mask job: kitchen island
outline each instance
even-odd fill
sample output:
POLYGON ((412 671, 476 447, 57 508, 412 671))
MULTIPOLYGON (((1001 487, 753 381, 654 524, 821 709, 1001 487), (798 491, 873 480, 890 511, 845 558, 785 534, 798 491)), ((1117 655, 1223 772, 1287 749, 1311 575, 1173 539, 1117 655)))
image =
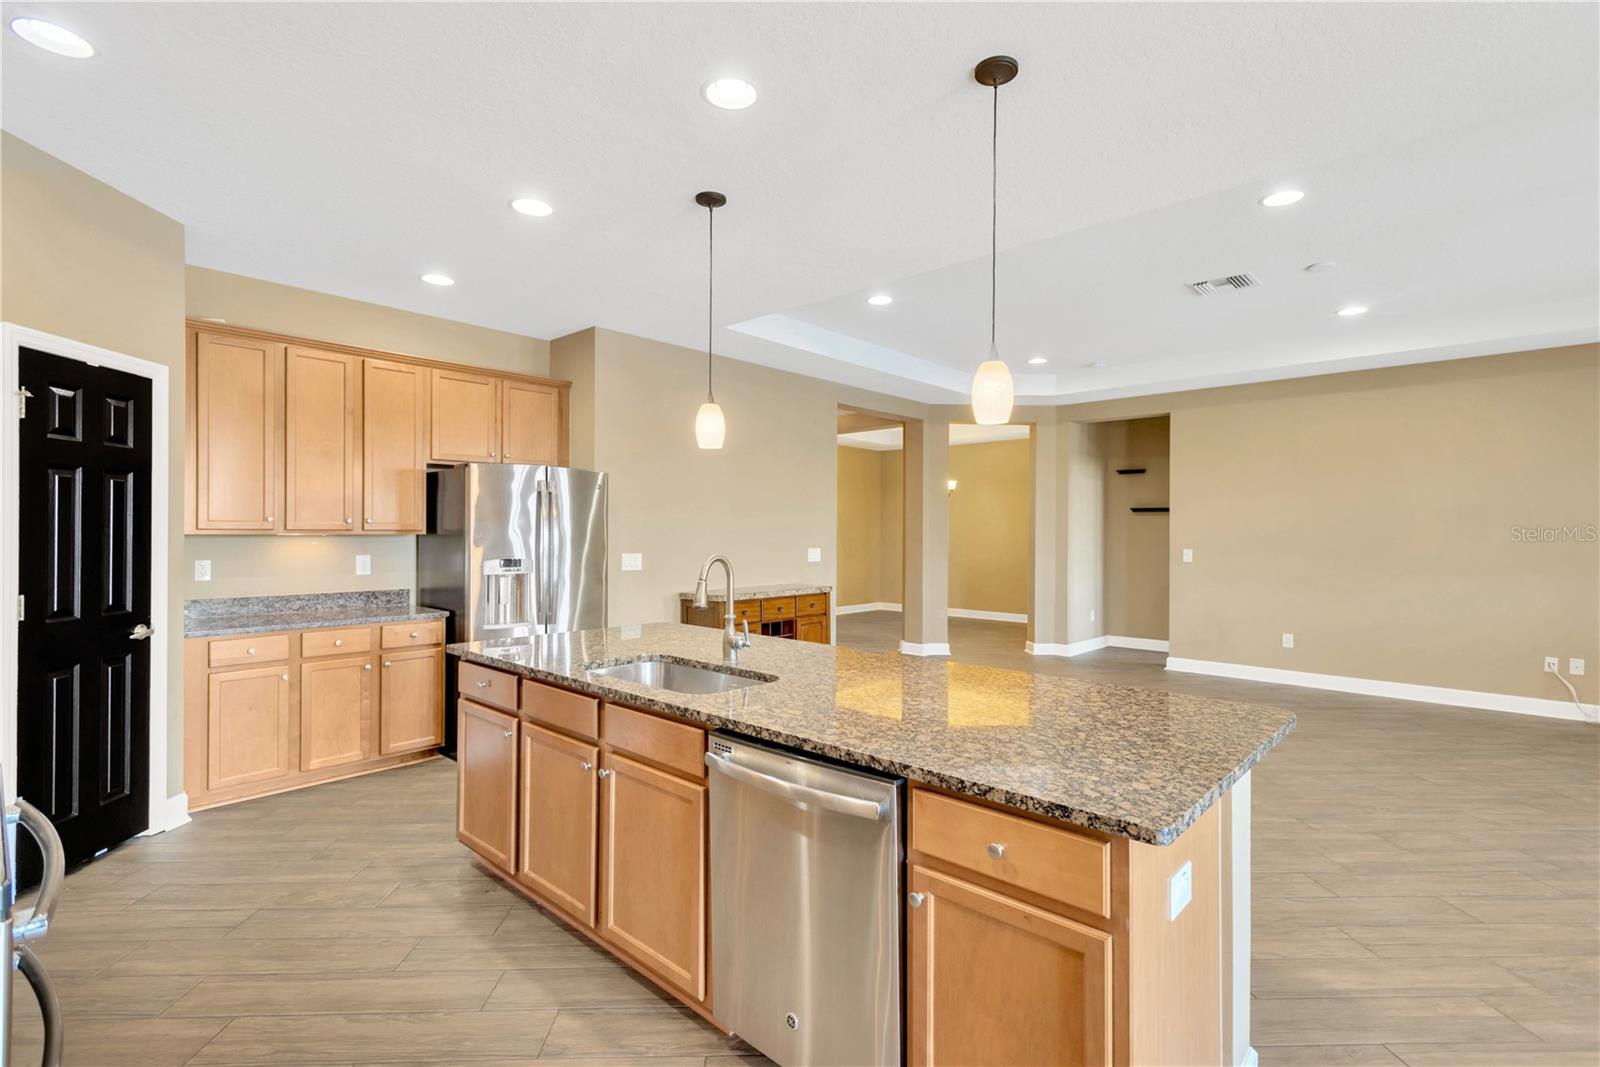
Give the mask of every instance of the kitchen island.
POLYGON ((907 779, 905 1051, 907 1063, 1239 1063, 1248 1055, 1248 772, 1294 725, 1292 714, 1276 709, 923 658, 757 638, 733 667, 722 668, 722 635, 704 627, 656 624, 538 637, 508 645, 458 644, 460 769, 459 837, 496 873, 719 1026, 708 948, 706 729, 720 730, 907 779), (685 694, 594 672, 646 658, 716 666, 761 683, 726 692, 685 694))

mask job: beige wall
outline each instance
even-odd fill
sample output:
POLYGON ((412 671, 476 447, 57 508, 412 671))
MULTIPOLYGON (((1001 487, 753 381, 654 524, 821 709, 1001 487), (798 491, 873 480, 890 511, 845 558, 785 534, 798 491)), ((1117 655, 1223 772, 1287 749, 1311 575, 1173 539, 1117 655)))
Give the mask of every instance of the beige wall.
POLYGON ((875 603, 900 604, 902 593, 903 540, 903 473, 904 453, 898 449, 883 451, 841 446, 838 450, 837 578, 836 603, 841 606, 875 603))
MULTIPOLYGON (((170 466, 166 474, 169 487, 183 485, 184 309, 183 226, 7 133, 0 136, 0 315, 7 321, 168 366, 170 466)), ((151 621, 168 633, 168 796, 182 789, 181 598, 172 596, 167 619, 151 621)), ((173 575, 182 572, 183 493, 173 488, 169 498, 169 543, 156 549, 166 552, 173 575)))
POLYGON ((959 486, 949 497, 949 601, 951 609, 1026 615, 1030 610, 1030 576, 1029 531, 1031 480, 1031 443, 1027 439, 952 446, 949 451, 949 475, 959 486))
POLYGON ((1168 636, 1169 573, 1168 550, 1169 516, 1161 513, 1132 513, 1131 506, 1169 505, 1169 451, 1170 421, 1166 416, 1101 424, 1106 443, 1104 555, 1105 632, 1110 635, 1165 640, 1168 636), (1146 468, 1143 475, 1117 475, 1117 469, 1146 468))

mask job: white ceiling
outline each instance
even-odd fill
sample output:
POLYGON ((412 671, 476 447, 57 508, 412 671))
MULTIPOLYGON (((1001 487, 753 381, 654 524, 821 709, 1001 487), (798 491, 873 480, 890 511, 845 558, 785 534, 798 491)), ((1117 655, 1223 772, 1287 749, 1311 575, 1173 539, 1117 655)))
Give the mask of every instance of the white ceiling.
POLYGON ((994 51, 1018 56, 1023 74, 1001 94, 1001 344, 1026 399, 1085 398, 1595 338, 1600 314, 1595 5, 191 4, 5 3, 4 15, 41 14, 89 36, 100 52, 89 62, 63 61, 4 33, 0 120, 7 129, 185 223, 191 263, 544 337, 597 324, 695 347, 704 343, 704 212, 691 202, 698 189, 719 188, 718 352, 927 401, 958 401, 987 341, 988 94, 970 80, 971 64, 994 51), (731 72, 756 82, 762 97, 749 111, 717 112, 697 96, 705 79, 731 72), (1259 289, 1201 299, 1182 283, 1248 269, 1262 280, 1259 289), (1282 184, 1306 189, 1301 205, 1268 212, 1254 200, 1282 184), (506 203, 534 195, 555 205, 547 220, 514 215, 506 203), (451 290, 418 282, 428 269, 455 275, 451 290), (1348 300, 1372 306, 1359 320, 1331 315, 1348 300), (1339 269, 1309 276, 1298 268, 1325 258, 1339 269), (897 297, 887 309, 863 304, 878 289, 897 297))

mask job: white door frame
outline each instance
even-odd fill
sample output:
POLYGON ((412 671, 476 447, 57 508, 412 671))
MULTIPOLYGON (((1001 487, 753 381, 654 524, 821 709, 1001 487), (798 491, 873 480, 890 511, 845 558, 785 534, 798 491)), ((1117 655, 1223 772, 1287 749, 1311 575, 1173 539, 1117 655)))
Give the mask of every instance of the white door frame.
POLYGON ((7 803, 15 797, 18 763, 17 739, 18 625, 15 607, 18 595, 19 530, 21 505, 19 421, 15 405, 19 386, 20 347, 26 346, 94 366, 100 366, 148 379, 151 387, 150 627, 149 712, 149 832, 160 832, 188 822, 186 795, 167 797, 169 658, 171 635, 166 631, 169 617, 169 367, 7 322, 0 324, 0 426, 0 764, 3 768, 7 803))

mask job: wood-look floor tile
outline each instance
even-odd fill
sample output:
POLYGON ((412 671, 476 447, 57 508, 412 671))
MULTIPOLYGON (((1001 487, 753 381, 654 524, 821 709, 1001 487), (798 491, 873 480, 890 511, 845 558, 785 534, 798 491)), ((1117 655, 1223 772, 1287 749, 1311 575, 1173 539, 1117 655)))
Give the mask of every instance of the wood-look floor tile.
POLYGON ((510 970, 503 973, 483 1007, 485 1011, 541 1008, 572 1008, 661 1003, 662 994, 617 964, 579 969, 510 970))
POLYGON ((1490 1005, 1546 1041, 1558 1043, 1587 1044, 1600 1048, 1600 995, 1492 995, 1482 998, 1490 1005))
POLYGON ((396 883, 331 879, 326 881, 303 881, 279 883, 238 883, 142 886, 147 892, 127 907, 131 911, 179 911, 269 907, 292 908, 351 908, 376 906, 395 889, 396 883))
POLYGON ((720 1054, 729 1051, 730 1040, 687 1011, 673 1008, 630 1008, 626 1009, 562 1010, 557 1015, 541 1054, 542 1059, 585 1058, 597 1056, 648 1057, 657 1055, 720 1054))
POLYGON ((1600 897, 1557 897, 1535 898, 1483 897, 1446 897, 1446 902, 1482 922, 1495 923, 1511 918, 1521 922, 1552 923, 1570 923, 1576 927, 1600 925, 1600 897))
POLYGON ((1560 1045, 1547 1043, 1491 1044, 1444 1043, 1440 1044, 1396 1044, 1389 1047, 1407 1067, 1591 1067, 1600 1062, 1600 1049, 1592 1045, 1560 1045))
POLYGON ((125 977, 90 976, 57 976, 51 973, 65 1017, 130 1015, 151 1016, 160 1014, 201 981, 200 976, 188 975, 125 977))
POLYGON ((1496 963, 1478 960, 1425 959, 1286 959, 1254 961, 1251 969, 1252 989, 1256 997, 1321 997, 1345 995, 1386 996, 1431 996, 1538 992, 1537 988, 1496 963))
POLYGON ((404 937, 426 932, 433 937, 492 933, 505 917, 507 907, 470 909, 438 907, 395 908, 364 907, 348 909, 263 908, 255 912, 228 935, 235 938, 291 938, 404 937))
POLYGON ((1251 894, 1253 898, 1320 898, 1333 897, 1334 893, 1307 874, 1300 872, 1263 872, 1251 874, 1251 894))
POLYGON ((266 976, 212 977, 186 991, 165 1013, 175 1016, 233 1016, 380 1012, 473 1011, 482 1007, 496 985, 496 974, 458 974, 445 981, 433 976, 416 974, 334 975, 275 974, 266 976))
POLYGON ((1519 872, 1499 872, 1488 874, 1465 871, 1410 871, 1390 874, 1363 872, 1317 872, 1314 879, 1341 897, 1397 898, 1402 897, 1459 897, 1534 898, 1559 896, 1558 891, 1542 881, 1519 872))
POLYGON ((1329 850, 1329 856, 1349 871, 1367 874, 1397 874, 1413 872, 1467 872, 1482 876, 1490 872, 1526 872, 1547 867, 1544 863, 1520 850, 1471 848, 1449 849, 1405 849, 1396 847, 1385 851, 1329 850))
MULTIPOLYGON (((224 1020, 74 1016, 66 1020, 63 1033, 63 1063, 72 1067, 183 1067, 224 1027, 224 1020)), ((12 1049, 15 1062, 21 1064, 40 1062, 42 1026, 36 1016, 18 1013, 12 1049)))
POLYGON ((254 857, 225 860, 199 860, 187 862, 129 865, 122 880, 126 884, 182 885, 207 884, 320 881, 351 878, 364 868, 364 861, 338 859, 312 855, 280 860, 268 854, 254 857))
POLYGON ((1295 926, 1297 925, 1263 927, 1258 925, 1252 932, 1251 954, 1253 960, 1292 959, 1371 958, 1374 954, 1338 927, 1295 926))
POLYGON ((1470 923, 1476 920, 1440 899, 1424 896, 1374 896, 1342 896, 1312 899, 1263 898, 1252 902, 1253 920, 1264 926, 1288 923, 1321 926, 1470 923))
POLYGON ((1500 959, 1496 961, 1508 971, 1546 993, 1595 995, 1600 994, 1600 956, 1555 957, 1535 956, 1500 959))
POLYGON ((417 944, 417 939, 359 939, 317 938, 309 939, 220 939, 215 941, 149 942, 105 969, 109 975, 209 974, 328 973, 394 969, 417 944))
POLYGON ((1344 931, 1376 955, 1390 958, 1457 957, 1495 958, 1509 956, 1564 956, 1600 954, 1600 945, 1580 928, 1557 924, 1507 924, 1467 923, 1456 925, 1418 925, 1346 926, 1344 931))
POLYGON ((524 970, 552 968, 581 968, 615 962, 609 954, 569 933, 555 931, 535 938, 513 938, 490 935, 428 936, 421 939, 398 967, 401 972, 447 973, 452 972, 524 970))
POLYGON ((135 951, 144 949, 143 942, 102 943, 94 940, 72 941, 48 936, 32 946, 53 979, 68 976, 89 976, 101 973, 135 951))
POLYGON ((1356 997, 1324 998, 1257 998, 1252 1000, 1251 1041, 1266 1045, 1299 1044, 1388 1044, 1397 1042, 1536 1041, 1537 1037, 1479 998, 1461 996, 1443 997, 1356 997))
POLYGON ((96 908, 67 906, 58 909, 50 925, 49 937, 55 941, 92 940, 101 943, 124 941, 167 940, 203 940, 219 938, 238 927, 253 914, 253 909, 217 909, 167 912, 131 911, 124 908, 96 908))
POLYGON ((472 881, 420 882, 401 882, 379 902, 380 907, 448 906, 463 907, 504 907, 527 904, 527 899, 490 877, 484 876, 472 881))
POLYGON ((1396 1067, 1403 1062, 1382 1044, 1352 1045, 1256 1046, 1260 1067, 1396 1067))
POLYGON ((192 1065, 291 1064, 325 1061, 360 1063, 400 1059, 423 1061, 536 1057, 557 1013, 550 1011, 516 1012, 449 1012, 260 1016, 233 1019, 189 1061, 192 1065))

